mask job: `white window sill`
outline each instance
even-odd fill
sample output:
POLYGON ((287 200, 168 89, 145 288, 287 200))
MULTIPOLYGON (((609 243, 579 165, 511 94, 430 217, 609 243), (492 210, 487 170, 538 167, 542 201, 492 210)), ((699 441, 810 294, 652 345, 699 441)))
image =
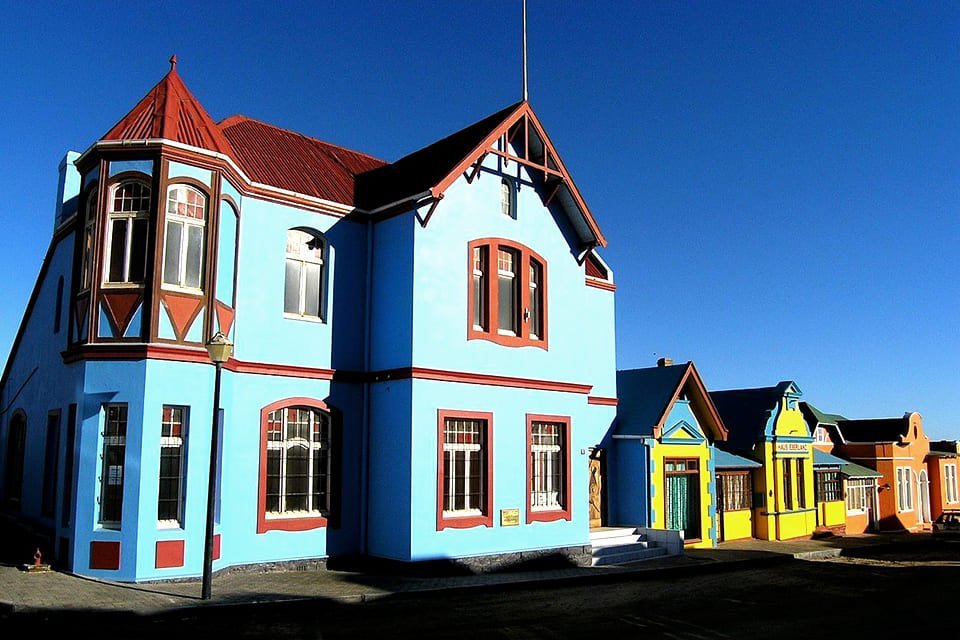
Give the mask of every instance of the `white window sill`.
POLYGON ((102 289, 129 289, 133 288, 140 289, 144 289, 145 287, 144 283, 124 282, 104 282, 101 286, 102 289))
POLYGON ((313 518, 326 517, 321 511, 291 511, 289 512, 267 512, 264 517, 268 520, 301 519, 304 518, 313 518))
POLYGON ((173 520, 167 521, 158 521, 157 526, 158 530, 183 530, 182 526, 180 522, 173 520))
POLYGON ((469 509, 471 510, 453 511, 442 511, 443 518, 477 517, 483 516, 483 512, 477 509, 469 509))
POLYGON ((294 314, 286 313, 286 311, 283 315, 284 319, 301 321, 313 323, 318 324, 325 324, 324 319, 320 317, 294 314))
POLYGON ((201 288, 197 288, 183 287, 166 283, 161 283, 161 290, 196 296, 203 296, 204 292, 201 288))

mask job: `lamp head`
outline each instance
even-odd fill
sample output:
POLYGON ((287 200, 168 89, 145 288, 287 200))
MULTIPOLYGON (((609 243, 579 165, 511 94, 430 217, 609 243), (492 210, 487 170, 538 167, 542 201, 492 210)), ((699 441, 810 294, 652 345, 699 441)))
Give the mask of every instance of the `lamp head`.
POLYGON ((229 359, 232 354, 233 349, 233 345, 219 330, 206 344, 205 346, 212 361, 215 363, 221 364, 229 359))

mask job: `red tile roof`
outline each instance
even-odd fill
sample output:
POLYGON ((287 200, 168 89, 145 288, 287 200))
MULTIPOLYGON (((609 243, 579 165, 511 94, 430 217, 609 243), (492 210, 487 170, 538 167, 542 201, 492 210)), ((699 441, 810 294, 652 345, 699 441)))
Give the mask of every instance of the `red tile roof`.
POLYGON ((162 138, 233 156, 231 146, 209 115, 187 88, 177 73, 175 58, 172 58, 170 71, 131 111, 103 136, 101 140, 116 140, 162 138))
POLYGON ((368 155, 331 144, 237 114, 220 123, 219 128, 235 150, 233 157, 240 167, 252 180, 298 193, 348 205, 355 206, 355 179, 358 174, 383 166, 388 163, 368 155))

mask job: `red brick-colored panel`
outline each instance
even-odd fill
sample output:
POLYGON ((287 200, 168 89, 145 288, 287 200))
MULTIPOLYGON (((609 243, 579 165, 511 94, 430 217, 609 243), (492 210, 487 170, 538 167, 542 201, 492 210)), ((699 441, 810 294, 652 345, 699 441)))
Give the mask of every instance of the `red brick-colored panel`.
POLYGON ((214 561, 220 559, 221 553, 221 534, 215 534, 213 542, 213 550, 212 557, 214 561))
POLYGON ((156 544, 156 553, 155 568, 167 568, 180 567, 184 566, 184 550, 185 546, 183 540, 171 540, 167 541, 158 541, 156 544))
POLYGON ((90 569, 118 570, 120 567, 120 542, 96 541, 90 542, 90 569))

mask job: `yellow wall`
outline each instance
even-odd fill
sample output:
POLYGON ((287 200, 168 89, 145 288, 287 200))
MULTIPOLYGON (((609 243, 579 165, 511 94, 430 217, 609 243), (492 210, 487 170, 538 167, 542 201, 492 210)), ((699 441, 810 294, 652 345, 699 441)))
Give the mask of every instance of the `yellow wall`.
POLYGON ((725 541, 749 538, 753 537, 752 512, 748 509, 733 511, 723 513, 723 528, 725 541))
POLYGON ((700 526, 701 532, 701 542, 685 545, 691 548, 709 548, 715 546, 715 531, 713 520, 710 516, 710 507, 715 503, 712 488, 712 477, 709 471, 710 449, 707 443, 691 440, 690 444, 662 444, 658 442, 651 450, 651 457, 654 463, 655 472, 651 476, 650 480, 654 495, 652 501, 654 519, 651 523, 651 528, 666 529, 665 483, 664 460, 668 458, 698 458, 700 488, 701 518, 700 526))
POLYGON ((817 504, 820 515, 820 521, 823 526, 838 526, 846 524, 846 508, 845 501, 841 501, 821 502, 817 504))
MULTIPOLYGON (((754 504, 754 517, 757 538, 780 540, 810 536, 816 527, 816 505, 814 499, 813 449, 811 444, 801 445, 803 451, 776 452, 776 442, 763 442, 763 473, 755 473, 756 486, 754 492, 764 494, 763 504, 754 504), (803 501, 799 493, 795 471, 791 472, 791 494, 793 498, 793 509, 788 512, 785 508, 782 465, 784 460, 791 460, 791 468, 799 463, 803 465, 804 473, 803 501)), ((780 436, 809 437, 809 432, 799 409, 787 407, 787 400, 783 398, 774 429, 775 439, 780 436)))

